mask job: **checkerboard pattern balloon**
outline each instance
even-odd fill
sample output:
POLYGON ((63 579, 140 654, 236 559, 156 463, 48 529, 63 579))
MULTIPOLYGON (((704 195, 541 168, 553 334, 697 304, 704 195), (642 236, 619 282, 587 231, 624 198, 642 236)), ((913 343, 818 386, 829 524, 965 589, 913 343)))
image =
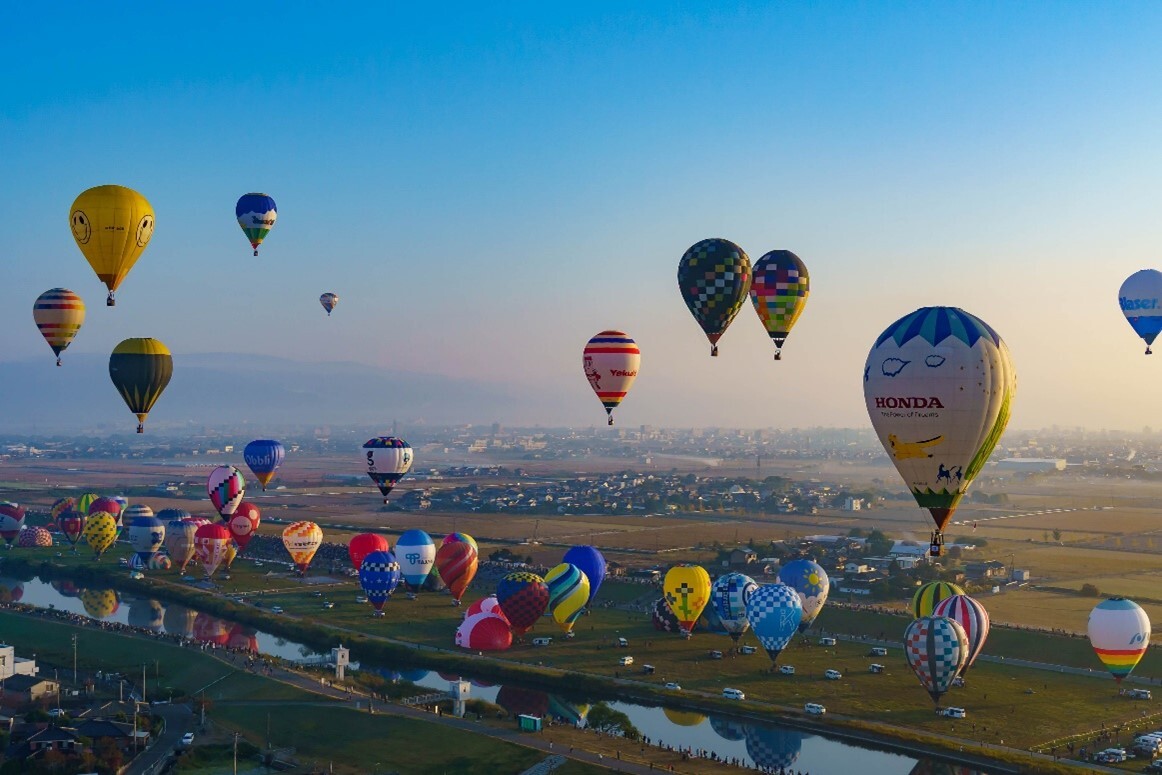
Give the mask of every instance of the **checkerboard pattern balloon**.
POLYGON ((968 653, 968 640, 965 631, 957 622, 945 617, 930 616, 913 621, 906 630, 904 639, 905 653, 908 663, 934 701, 938 702, 941 695, 949 689, 953 681, 961 672, 966 662, 968 653))

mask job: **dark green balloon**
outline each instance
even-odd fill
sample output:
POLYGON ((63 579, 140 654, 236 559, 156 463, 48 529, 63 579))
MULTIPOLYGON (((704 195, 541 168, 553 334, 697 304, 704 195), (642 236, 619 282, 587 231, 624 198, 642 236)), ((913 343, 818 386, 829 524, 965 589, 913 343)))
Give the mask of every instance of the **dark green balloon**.
POLYGON ((717 343, 744 304, 748 296, 752 275, 751 262, 742 248, 726 239, 712 238, 700 241, 687 250, 680 261, 677 278, 681 293, 691 313, 705 333, 712 346, 711 356, 717 356, 717 343))
POLYGON ((131 411, 139 417, 137 432, 143 434, 143 424, 149 412, 171 379, 173 370, 172 356, 164 344, 153 338, 133 338, 122 341, 114 350, 109 360, 109 371, 112 382, 131 411))

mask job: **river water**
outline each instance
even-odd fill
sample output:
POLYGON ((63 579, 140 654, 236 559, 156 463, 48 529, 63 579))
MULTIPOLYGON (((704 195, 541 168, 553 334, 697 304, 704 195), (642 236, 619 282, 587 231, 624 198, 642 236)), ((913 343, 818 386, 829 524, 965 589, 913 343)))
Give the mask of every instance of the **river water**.
MULTIPOLYGON (((804 773, 876 773, 880 775, 920 775, 926 773, 955 773, 959 775, 984 775, 988 773, 915 757, 866 749, 838 740, 772 724, 760 724, 715 715, 611 701, 613 708, 626 714, 638 730, 653 742, 681 748, 706 749, 726 759, 738 758, 750 766, 776 771, 783 766, 804 773)), ((308 647, 180 605, 122 595, 114 590, 80 589, 68 582, 21 581, 0 577, 0 600, 66 611, 94 618, 183 636, 211 645, 243 649, 297 661, 317 654, 308 647)), ((550 715, 583 725, 589 704, 511 684, 497 686, 463 675, 470 684, 470 696, 498 704, 513 714, 550 715)), ((428 688, 445 691, 456 677, 420 669, 397 668, 362 663, 359 667, 392 679, 406 680, 428 688)))

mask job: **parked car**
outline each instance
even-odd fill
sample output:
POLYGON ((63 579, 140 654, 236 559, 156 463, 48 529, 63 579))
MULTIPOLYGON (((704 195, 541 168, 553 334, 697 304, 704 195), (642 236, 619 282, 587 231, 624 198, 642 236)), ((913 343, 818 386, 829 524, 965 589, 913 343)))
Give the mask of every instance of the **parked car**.
POLYGON ((749 645, 745 645, 739 648, 740 654, 745 655, 752 655, 757 652, 757 648, 753 646, 749 645))
POLYGON ((283 613, 283 607, 275 605, 277 606, 271 606, 270 611, 275 614, 279 614, 283 613))
POLYGON ((1150 690, 1146 689, 1139 689, 1135 688, 1126 690, 1125 695, 1132 699, 1147 700, 1152 700, 1152 694, 1150 690))
POLYGON ((784 675, 795 675, 795 667, 792 665, 784 665, 779 668, 779 672, 784 675))
POLYGON ((324 601, 322 605, 323 609, 333 609, 335 606, 334 602, 328 601, 324 601))
POLYGON ((836 646, 836 639, 832 637, 821 637, 819 640, 819 646, 836 646))
POLYGON ((1158 759, 1151 762, 1145 767, 1143 771, 1149 773, 1162 773, 1162 759, 1158 759))
POLYGON ((948 707, 937 710, 938 714, 944 717, 962 719, 966 717, 966 712, 964 708, 956 707, 948 707))
POLYGON ((723 691, 723 697, 728 699, 741 700, 745 700, 745 695, 743 691, 735 688, 725 688, 723 691))
POLYGON ((355 598, 357 603, 364 604, 362 603, 367 603, 368 601, 367 597, 360 595, 355 598))
POLYGON ((714 659, 723 659, 723 653, 718 650, 712 650, 708 652, 709 658, 714 659))
POLYGON ((194 733, 188 732, 182 736, 181 741, 181 745, 187 747, 191 745, 194 741, 194 733))
POLYGON ((839 670, 829 669, 824 672, 824 677, 829 680, 839 680, 842 678, 842 674, 839 670))
POLYGON ((815 715, 823 715, 826 713, 826 709, 822 704, 816 703, 805 703, 804 708, 805 712, 815 715))
POLYGON ((885 669, 884 665, 876 663, 872 663, 874 664, 869 665, 869 673, 879 674, 883 673, 885 669))
POLYGON ((887 649, 884 647, 872 647, 869 652, 867 656, 887 656, 887 649))
POLYGON ((679 691, 683 688, 676 682, 667 682, 664 687, 664 688, 668 690, 679 691))
POLYGON ((53 708, 48 711, 49 718, 59 718, 63 717, 67 715, 67 711, 59 708, 53 708))
POLYGON ((1109 748, 1094 754, 1094 761, 1101 763, 1119 763, 1127 761, 1131 756, 1125 749, 1119 748, 1109 748))
POLYGON ((619 664, 622 666, 628 666, 634 664, 634 658, 631 656, 624 656, 619 659, 619 664))

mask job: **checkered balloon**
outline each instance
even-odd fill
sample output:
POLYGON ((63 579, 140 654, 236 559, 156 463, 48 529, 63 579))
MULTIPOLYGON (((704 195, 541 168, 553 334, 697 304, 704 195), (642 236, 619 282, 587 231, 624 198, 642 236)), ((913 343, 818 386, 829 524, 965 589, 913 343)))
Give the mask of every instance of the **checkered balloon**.
POLYGON ((750 291, 751 300, 760 320, 776 347, 776 360, 781 359, 781 349, 789 333, 805 307, 809 291, 809 277, 806 267, 800 258, 789 250, 775 250, 767 253, 755 263, 750 291))
POLYGON ((400 566, 394 554, 389 551, 373 551, 364 558, 359 571, 359 580, 365 596, 377 611, 381 611, 384 605, 398 586, 402 577, 400 566))
POLYGON ((802 618, 802 605, 797 592, 786 584, 776 583, 761 586, 751 594, 747 602, 747 617, 757 637, 774 663, 796 633, 802 618))
POLYGON ((750 288, 752 270, 749 258, 739 246, 725 239, 714 238, 703 240, 690 247, 680 260, 677 277, 680 290, 689 309, 712 345, 712 355, 717 356, 717 343, 744 304, 750 288))
POLYGON ((968 657, 968 641, 966 633, 959 623, 945 617, 932 616, 915 620, 907 627, 904 638, 905 654, 910 666, 934 701, 938 702, 941 695, 949 689, 953 681, 962 671, 968 657))
POLYGON ((655 630, 665 632, 681 632, 678 620, 669 606, 665 597, 660 597, 653 605, 651 609, 651 616, 653 625, 655 630))
POLYGON ((549 590, 543 579, 539 575, 524 571, 507 574, 498 584, 496 596, 500 607, 515 632, 520 634, 528 631, 546 611, 549 601, 549 590))
POLYGON ((805 735, 794 730, 771 726, 748 724, 744 727, 747 753, 757 767, 773 771, 783 768, 789 769, 798 759, 802 749, 802 743, 805 735))
POLYGON ((750 577, 741 573, 733 572, 724 575, 715 580, 711 588, 711 606, 726 631, 736 643, 750 625, 746 612, 747 603, 752 593, 758 588, 758 584, 750 577))

